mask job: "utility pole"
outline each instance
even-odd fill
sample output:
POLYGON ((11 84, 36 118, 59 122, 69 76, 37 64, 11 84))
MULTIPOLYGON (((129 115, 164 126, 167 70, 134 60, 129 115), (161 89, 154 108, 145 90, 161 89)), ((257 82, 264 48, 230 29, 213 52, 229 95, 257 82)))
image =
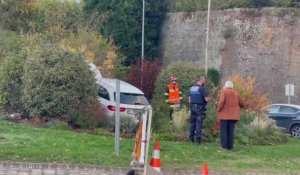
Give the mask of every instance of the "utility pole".
POLYGON ((141 75, 140 73, 141 81, 141 90, 143 90, 143 69, 144 53, 144 29, 145 13, 145 0, 143 0, 142 7, 142 42, 141 57, 141 75))
POLYGON ((145 0, 143 0, 142 11, 142 44, 141 57, 142 61, 144 58, 144 27, 145 13, 145 0))
POLYGON ((208 6, 207 21, 207 28, 206 41, 205 56, 205 74, 207 77, 208 67, 208 49, 209 41, 210 25, 210 12, 211 4, 211 0, 208 0, 208 6))

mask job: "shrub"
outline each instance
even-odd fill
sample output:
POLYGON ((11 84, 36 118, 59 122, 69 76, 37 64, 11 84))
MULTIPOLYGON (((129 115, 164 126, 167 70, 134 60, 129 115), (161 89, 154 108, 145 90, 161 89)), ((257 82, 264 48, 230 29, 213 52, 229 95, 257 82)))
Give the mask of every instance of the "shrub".
POLYGON ((139 88, 144 92, 146 97, 149 99, 151 99, 155 86, 154 87, 156 79, 160 72, 160 64, 158 60, 154 61, 149 61, 144 59, 141 65, 141 61, 139 61, 135 64, 130 67, 129 74, 129 82, 135 86, 139 88))
POLYGON ((22 78, 23 84, 23 92, 22 101, 26 110, 28 110, 32 117, 45 116, 53 117, 54 116, 60 116, 66 114, 70 114, 70 112, 75 111, 80 107, 83 106, 96 99, 97 91, 95 79, 88 65, 80 55, 67 52, 53 44, 40 43, 36 50, 29 56, 24 65, 24 73, 22 78))
POLYGON ((245 103, 245 105, 246 109, 258 112, 269 103, 269 101, 266 95, 260 94, 260 93, 255 91, 255 78, 251 77, 252 76, 246 77, 248 78, 244 80, 241 76, 237 74, 232 74, 229 79, 233 82, 234 86, 234 90, 235 88, 240 94, 245 103))
POLYGON ((4 105, 8 107, 8 108, 18 112, 22 112, 23 110, 23 106, 21 100, 22 84, 21 77, 23 73, 23 64, 25 60, 24 56, 20 55, 12 55, 12 57, 8 58, 8 57, 2 60, 0 60, 0 105, 4 105))
POLYGON ((26 20, 30 15, 29 10, 28 6, 29 7, 28 2, 23 0, 16 0, 12 1, 2 0, 0 3, 0 28, 3 28, 8 30, 12 30, 18 32, 19 32, 27 28, 28 26, 28 20, 26 20))
MULTIPOLYGON (((152 106, 154 110, 154 120, 153 124, 156 129, 160 127, 159 125, 165 126, 168 121, 169 111, 169 105, 165 101, 164 90, 169 82, 169 76, 173 75, 177 77, 177 81, 180 87, 181 94, 182 98, 182 105, 188 106, 188 102, 189 90, 192 85, 196 84, 200 76, 201 75, 205 75, 204 69, 201 68, 197 65, 190 63, 180 62, 176 62, 169 65, 164 69, 162 71, 159 75, 155 83, 155 87, 152 106)), ((213 87, 209 76, 206 83, 209 90, 213 87)))
POLYGON ((10 31, 0 30, 0 37, 2 41, 0 43, 0 105, 4 107, 4 105, 15 112, 22 112, 22 105, 20 97, 21 95, 21 87, 22 83, 21 81, 21 77, 23 73, 23 65, 25 60, 25 56, 22 51, 21 46, 21 40, 16 33, 10 31))
MULTIPOLYGON (((120 120, 120 133, 123 134, 131 134, 135 133, 137 129, 137 125, 129 118, 125 118, 121 117, 120 120)), ((115 118, 111 117, 109 117, 102 121, 101 120, 100 127, 105 128, 109 131, 112 132, 116 131, 115 130, 115 118)))
POLYGON ((114 75, 114 76, 117 80, 118 79, 122 80, 126 82, 128 81, 129 74, 129 70, 128 67, 124 66, 120 61, 120 63, 115 65, 114 72, 115 70, 114 75))
POLYGON ((182 98, 183 96, 182 104, 187 105, 188 98, 188 92, 191 85, 195 84, 200 75, 204 75, 204 69, 199 69, 201 68, 189 63, 180 62, 176 62, 169 65, 164 69, 162 71, 159 75, 155 83, 155 87, 152 106, 153 106, 154 112, 154 116, 153 121, 154 127, 159 127, 159 125, 166 125, 161 123, 162 122, 168 122, 169 110, 169 106, 165 101, 165 94, 164 96, 165 91, 164 90, 167 85, 169 82, 169 78, 172 74, 173 75, 177 77, 177 81, 180 87, 180 91, 182 92, 182 98))
POLYGON ((288 141, 288 136, 281 131, 276 125, 274 121, 265 116, 262 116, 256 115, 252 121, 248 124, 241 124, 240 129, 239 127, 235 133, 237 138, 238 142, 242 144, 252 145, 274 145, 280 143, 284 143, 288 141))
POLYGON ((218 86, 219 83, 219 79, 220 75, 218 70, 214 68, 209 68, 207 72, 207 76, 209 80, 210 80, 213 86, 218 86))
POLYGON ((71 122, 74 127, 79 127, 83 129, 93 129, 99 126, 100 121, 106 119, 105 110, 103 107, 99 102, 95 101, 92 102, 79 108, 79 110, 72 113, 71 118, 71 122))
POLYGON ((17 33, 7 30, 0 29, 0 36, 1 40, 0 45, 0 60, 7 57, 13 55, 11 54, 16 54, 20 52, 21 48, 21 40, 17 33))
POLYGON ((216 105, 215 105, 218 101, 219 89, 216 87, 215 87, 210 90, 210 101, 207 105, 206 118, 204 121, 205 128, 209 134, 213 134, 214 130, 214 127, 217 121, 217 118, 216 105))

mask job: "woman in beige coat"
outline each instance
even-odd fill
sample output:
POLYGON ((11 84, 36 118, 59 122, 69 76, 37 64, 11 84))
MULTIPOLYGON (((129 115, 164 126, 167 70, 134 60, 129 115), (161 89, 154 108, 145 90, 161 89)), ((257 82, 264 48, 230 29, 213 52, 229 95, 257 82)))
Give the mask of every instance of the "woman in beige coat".
POLYGON ((244 108, 244 103, 241 99, 239 93, 235 90, 233 88, 233 83, 230 81, 226 81, 223 89, 220 94, 220 98, 218 102, 217 110, 217 114, 218 118, 220 120, 221 130, 220 128, 221 149, 224 149, 229 150, 233 149, 234 131, 235 123, 240 120, 240 108, 244 108))

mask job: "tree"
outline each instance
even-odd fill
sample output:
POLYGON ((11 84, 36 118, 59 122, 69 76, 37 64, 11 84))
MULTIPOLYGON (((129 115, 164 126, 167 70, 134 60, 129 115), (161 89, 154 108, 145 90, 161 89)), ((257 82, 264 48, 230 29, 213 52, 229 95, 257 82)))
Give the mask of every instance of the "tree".
POLYGON ((142 60, 142 65, 143 67, 141 71, 141 61, 139 61, 135 64, 131 65, 129 72, 129 82, 142 90, 147 98, 150 100, 152 99, 153 92, 155 87, 154 87, 156 79, 159 74, 161 70, 161 66, 159 62, 160 61, 155 60, 157 61, 142 60), (142 82, 141 80, 142 78, 142 82))
MULTIPOLYGON (((136 62, 136 60, 140 57, 141 53, 141 38, 142 16, 142 1, 138 0, 125 0, 121 1, 115 0, 104 0, 100 1, 96 0, 89 0, 86 2, 85 9, 86 13, 91 16, 96 13, 103 14, 104 18, 103 20, 103 24, 100 29, 103 35, 108 38, 111 37, 118 48, 121 55, 125 57, 125 64, 129 65, 136 62)), ((159 38, 160 34, 160 29, 164 16, 165 11, 166 11, 165 7, 164 0, 146 0, 145 7, 145 57, 154 59, 153 58, 157 57, 158 53, 159 38)))

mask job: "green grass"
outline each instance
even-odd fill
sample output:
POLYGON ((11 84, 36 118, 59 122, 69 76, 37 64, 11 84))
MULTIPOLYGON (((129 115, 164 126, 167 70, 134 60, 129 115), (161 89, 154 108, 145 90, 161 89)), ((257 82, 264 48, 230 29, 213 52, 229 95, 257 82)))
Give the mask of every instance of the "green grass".
MULTIPOLYGON (((129 167, 131 160, 131 155, 134 145, 134 139, 122 139, 120 142, 121 147, 119 155, 114 154, 114 137, 104 136, 99 136, 73 132, 41 128, 36 128, 24 125, 16 124, 0 120, 0 160, 35 162, 45 163, 46 162, 91 164, 118 167, 129 167)), ((161 165, 163 169, 191 169, 200 170, 203 163, 208 163, 209 169, 213 171, 240 172, 238 173, 247 172, 288 173, 299 173, 300 161, 300 140, 295 139, 291 139, 287 144, 274 146, 251 146, 235 145, 234 151, 218 151, 219 144, 213 143, 204 143, 201 147, 195 144, 180 142, 173 142, 161 141, 160 146, 161 165)), ((151 143, 149 156, 151 157, 151 152, 153 147, 153 143, 151 143)))

